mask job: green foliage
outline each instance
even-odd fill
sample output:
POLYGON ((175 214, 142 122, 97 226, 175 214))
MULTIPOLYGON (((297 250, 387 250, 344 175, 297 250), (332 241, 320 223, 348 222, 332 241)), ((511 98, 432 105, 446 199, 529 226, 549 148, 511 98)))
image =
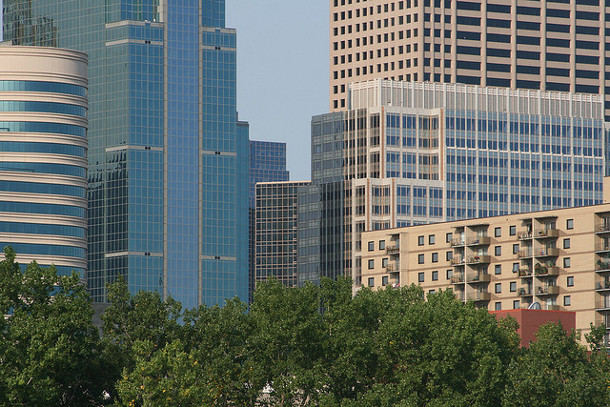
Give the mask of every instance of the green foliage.
POLYGON ((91 302, 77 276, 60 277, 53 268, 44 269, 32 262, 23 274, 9 249, 0 267, 0 312, 8 316, 0 319, 0 405, 23 406, 97 406, 112 403, 117 406, 301 406, 316 405, 332 407, 371 406, 592 406, 610 405, 610 371, 603 339, 606 329, 594 326, 587 337, 592 353, 579 344, 577 333, 566 334, 560 326, 552 324, 542 327, 529 349, 520 349, 515 319, 498 320, 484 310, 457 301, 449 290, 425 298, 422 289, 415 286, 374 291, 365 288, 353 295, 351 280, 322 280, 321 284, 288 289, 275 280, 258 286, 251 309, 235 298, 220 306, 183 310, 178 302, 150 292, 130 294, 123 279, 108 287, 111 304, 103 316, 103 338, 92 325, 91 302))
POLYGON ((100 404, 105 383, 105 377, 99 373, 103 371, 98 333, 92 324, 92 310, 90 300, 77 275, 59 276, 53 267, 46 269, 33 262, 22 274, 15 260, 15 253, 8 247, 5 251, 5 260, 0 263, 0 314, 8 316, 3 318, 0 327, 2 338, 0 342, 0 404, 15 406, 72 406, 100 404))
POLYGON ((606 355, 589 355, 586 348, 577 343, 578 335, 574 332, 566 334, 560 324, 550 323, 541 327, 537 333, 535 342, 531 343, 529 350, 523 352, 512 361, 507 371, 508 382, 503 395, 503 405, 508 406, 597 406, 608 405, 609 398, 607 386, 610 378, 606 355))

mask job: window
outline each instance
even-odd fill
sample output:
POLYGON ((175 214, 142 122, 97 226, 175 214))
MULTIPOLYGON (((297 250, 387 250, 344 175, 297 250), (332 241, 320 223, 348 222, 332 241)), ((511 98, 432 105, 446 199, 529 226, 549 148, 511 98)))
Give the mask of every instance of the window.
POLYGON ((374 259, 370 259, 369 261, 368 259, 368 269, 374 269, 374 259))
POLYGON ((495 305, 494 309, 496 310, 494 311, 500 311, 502 310, 501 303, 502 302, 496 302, 495 305))
POLYGON ((452 240, 452 233, 446 233, 446 243, 450 243, 452 240))
POLYGON ((501 256, 501 246, 495 246, 494 251, 495 256, 501 256))
POLYGON ((513 254, 518 254, 519 252, 519 244, 513 244, 513 254))
POLYGON ((513 303, 513 309, 519 309, 520 307, 520 301, 518 300, 514 300, 513 303))
POLYGON ((453 270, 451 269, 447 269, 446 272, 446 279, 449 280, 451 279, 453 274, 453 270))
POLYGON ((382 279, 382 286, 387 286, 388 284, 388 276, 383 276, 382 279))
POLYGON ((370 241, 369 243, 368 241, 368 251, 374 251, 374 241, 370 241))
POLYGON ((424 274, 425 273, 422 272, 418 273, 418 282, 424 282, 425 276, 424 278, 424 274))
POLYGON ((574 285, 574 276, 568 276, 567 279, 567 286, 569 287, 573 287, 574 285))
POLYGON ((382 261, 382 267, 385 267, 383 268, 387 267, 388 263, 388 258, 383 258, 382 261))
POLYGON ((438 262, 438 253, 434 252, 436 253, 432 253, 432 263, 434 263, 438 262))
POLYGON ((501 227, 496 227, 494 232, 494 236, 497 237, 501 237, 501 227))
POLYGON ((519 263, 513 263, 512 271, 513 273, 517 273, 519 270, 519 263))
POLYGON ((435 243, 435 235, 429 235, 429 245, 434 245, 435 243))
POLYGON ((419 254, 418 257, 418 264, 424 264, 424 254, 419 254))
POLYGON ((571 262, 569 257, 567 257, 563 259, 563 267, 566 268, 570 268, 571 266, 571 262))
POLYGON ((570 230, 574 228, 574 220, 572 219, 567 219, 566 222, 566 229, 570 230))
POLYGON ((495 286, 495 293, 500 293, 502 292, 501 287, 501 283, 496 283, 495 286))
POLYGON ((565 249, 569 249, 571 247, 571 243, 569 238, 565 238, 563 241, 563 248, 565 249))
POLYGON ((438 271, 432 271, 432 281, 438 281, 438 271))
POLYGON ((368 286, 370 287, 374 287, 374 277, 370 277, 369 279, 368 277, 368 286))
POLYGON ((567 295, 565 296, 564 297, 564 302, 563 300, 564 306, 571 306, 571 296, 567 295))
POLYGON ((501 265, 495 265, 495 269, 494 271, 495 275, 500 275, 501 273, 501 265))
POLYGON ((418 236, 418 246, 422 246, 424 245, 424 241, 425 237, 423 236, 418 236))
POLYGON ((510 226, 509 231, 509 235, 512 236, 516 235, 516 227, 517 226, 514 225, 510 226))
POLYGON ((510 292, 516 292, 516 282, 510 282, 510 292))
POLYGON ((433 290, 432 288, 430 291, 429 289, 429 294, 434 294, 435 292, 434 288, 433 290))
POLYGON ((385 240, 380 240, 379 243, 379 250, 385 250, 386 245, 385 244, 385 240))
POLYGON ((451 261, 453 257, 453 252, 451 251, 447 251, 446 254, 446 261, 451 261))

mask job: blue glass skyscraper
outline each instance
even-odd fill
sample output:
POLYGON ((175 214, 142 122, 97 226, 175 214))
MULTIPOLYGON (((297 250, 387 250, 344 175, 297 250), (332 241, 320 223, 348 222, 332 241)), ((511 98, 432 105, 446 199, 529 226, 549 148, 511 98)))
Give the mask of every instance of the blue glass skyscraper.
POLYGON ((180 300, 187 308, 202 303, 212 305, 234 296, 247 300, 247 202, 243 198, 247 190, 248 142, 237 129, 236 94, 236 33, 224 25, 224 0, 131 0, 4 0, 4 39, 16 44, 65 47, 89 53, 89 205, 88 284, 95 301, 106 301, 106 284, 124 275, 131 290, 156 290, 180 300))

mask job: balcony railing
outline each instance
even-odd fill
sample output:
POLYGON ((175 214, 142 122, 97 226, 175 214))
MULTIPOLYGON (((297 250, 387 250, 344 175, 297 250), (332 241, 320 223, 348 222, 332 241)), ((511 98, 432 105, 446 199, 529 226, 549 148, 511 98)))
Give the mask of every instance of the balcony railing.
POLYGON ((530 296, 532 295, 531 290, 532 289, 520 288, 518 290, 518 295, 521 296, 530 296))
POLYGON ((456 257, 452 257, 450 261, 452 265, 457 265, 464 264, 465 262, 464 258, 457 256, 456 257))
POLYGON ((604 273, 606 272, 610 272, 610 261, 598 260, 596 264, 596 272, 604 273))
POLYGON ((400 252, 400 248, 396 246, 392 247, 387 247, 386 250, 386 254, 390 255, 397 254, 400 252))
POLYGON ((475 274, 470 274, 469 273, 467 282, 470 283, 487 283, 491 281, 491 275, 489 274, 477 273, 475 274))
POLYGON ((518 233, 518 238, 521 240, 528 240, 532 238, 532 235, 530 231, 522 231, 518 233))
POLYGON ((603 224, 598 224, 595 229, 596 233, 601 234, 606 233, 610 233, 610 223, 601 223, 603 224))
POLYGON ((519 277, 523 278, 527 278, 532 276, 532 270, 529 268, 520 268, 518 272, 519 277))
POLYGON ((598 291, 603 291, 610 290, 610 281, 606 281, 602 282, 596 282, 595 285, 595 290, 598 291))
POLYGON ((451 244, 452 247, 460 246, 464 246, 465 244, 465 239, 463 238, 455 238, 457 239, 452 239, 451 244))
POLYGON ((610 301, 606 300, 598 300, 600 301, 596 301, 596 303, 595 307, 597 311, 610 311, 610 301))
POLYGON ((536 290, 536 294, 540 296, 549 295, 558 295, 559 293, 559 287, 557 286, 546 286, 542 287, 537 287, 536 290))
POLYGON ((452 276, 451 279, 452 284, 459 284, 464 282, 464 276, 461 274, 456 274, 452 276))
POLYGON ((538 257, 554 257, 559 255, 559 249, 550 247, 548 248, 537 249, 535 252, 535 256, 538 257))
POLYGON ((555 276, 559 275, 559 269, 557 266, 553 265, 543 265, 539 263, 534 267, 535 275, 538 277, 548 277, 555 276))
POLYGON ((491 297, 491 294, 487 292, 476 292, 478 293, 468 294, 467 298, 470 300, 477 302, 478 301, 490 301, 491 297))
POLYGON ((559 236, 559 230, 555 229, 547 229, 545 230, 540 230, 536 232, 535 237, 538 238, 555 238, 559 236))
POLYGON ((476 255, 468 258, 468 263, 488 263, 491 261, 491 257, 488 255, 476 255))
POLYGON ((467 242, 467 245, 471 246, 482 245, 489 245, 490 243, 490 238, 487 236, 481 236, 477 237, 469 238, 467 242))
POLYGON ((599 244, 597 245, 595 250, 597 253, 610 252, 610 245, 608 244, 599 244))
POLYGON ((532 257, 532 251, 528 249, 529 250, 520 250, 517 257, 522 258, 532 257))

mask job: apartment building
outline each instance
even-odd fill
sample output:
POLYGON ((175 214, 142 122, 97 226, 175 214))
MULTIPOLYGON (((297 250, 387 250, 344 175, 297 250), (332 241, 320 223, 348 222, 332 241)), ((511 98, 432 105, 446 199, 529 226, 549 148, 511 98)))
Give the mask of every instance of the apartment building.
POLYGON ((610 117, 610 67, 604 52, 610 48, 610 7, 599 0, 549 0, 544 2, 528 0, 475 0, 471 1, 441 0, 330 0, 330 110, 334 111, 347 109, 348 83, 378 78, 402 81, 453 82, 478 85, 554 91, 596 93, 604 95, 606 119, 610 117))
MULTIPOLYGON (((350 275, 357 285, 365 282, 360 275, 364 266, 357 254, 361 246, 360 232, 420 224, 575 206, 586 206, 601 203, 605 149, 604 140, 603 101, 600 95, 489 88, 467 85, 384 81, 379 79, 350 85, 349 110, 316 116, 312 120, 312 180, 320 203, 319 243, 321 247, 318 251, 300 243, 300 251, 319 254, 319 272, 327 276, 350 275)), ((298 264, 310 275, 317 269, 306 261, 313 259, 304 255, 298 264)))
POLYGON ((591 206, 499 216, 367 232, 362 233, 363 244, 359 252, 363 262, 362 277, 365 286, 375 288, 413 284, 420 285, 428 294, 440 290, 452 289, 459 300, 474 302, 477 307, 498 311, 521 308, 572 311, 576 312, 576 328, 587 332, 590 323, 603 324, 610 330, 610 203, 591 206))

